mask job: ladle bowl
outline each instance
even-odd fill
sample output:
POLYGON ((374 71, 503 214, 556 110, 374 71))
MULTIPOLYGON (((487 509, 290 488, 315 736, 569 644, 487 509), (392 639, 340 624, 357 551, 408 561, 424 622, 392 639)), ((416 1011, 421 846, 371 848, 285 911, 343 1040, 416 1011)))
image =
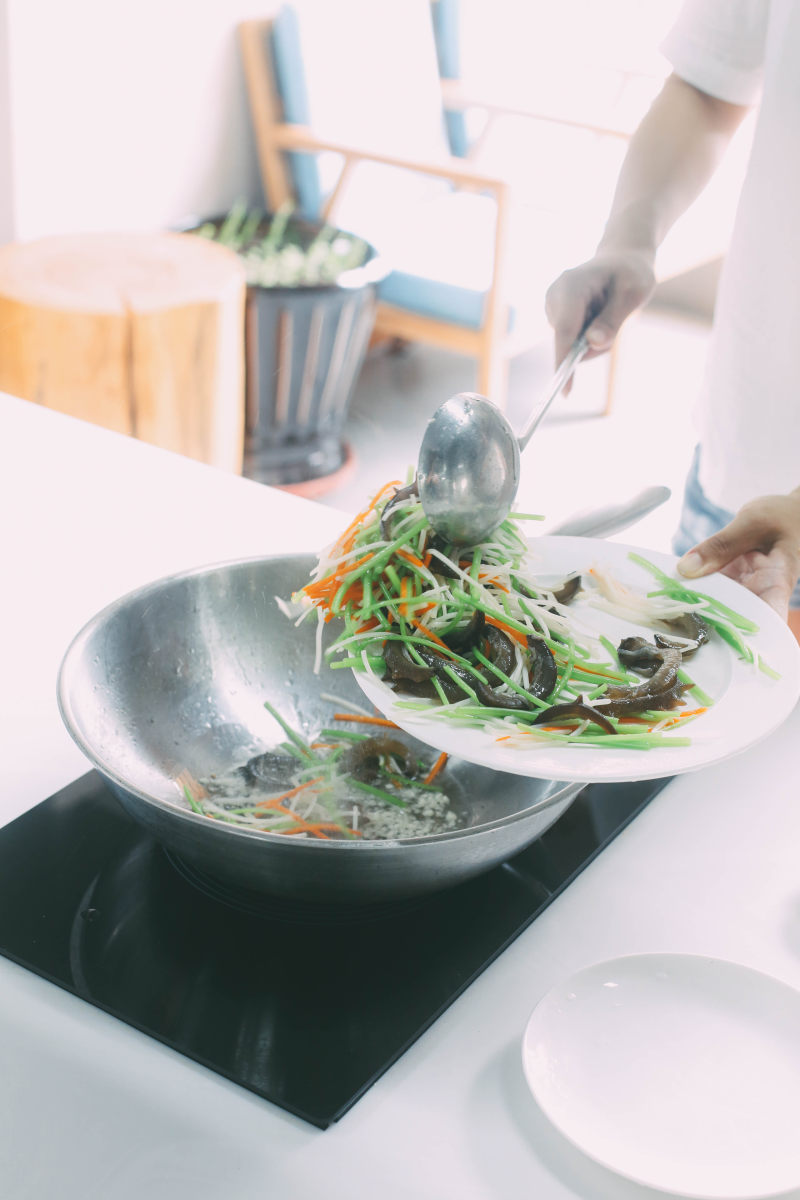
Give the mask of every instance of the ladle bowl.
POLYGON ((520 455, 555 398, 561 393, 588 349, 586 338, 582 334, 573 344, 554 376, 548 391, 530 415, 523 431, 517 436, 503 413, 488 399, 476 393, 458 393, 435 410, 426 427, 418 460, 417 478, 421 503, 431 526, 451 544, 474 545, 486 539, 510 513, 518 489, 520 476, 520 455))

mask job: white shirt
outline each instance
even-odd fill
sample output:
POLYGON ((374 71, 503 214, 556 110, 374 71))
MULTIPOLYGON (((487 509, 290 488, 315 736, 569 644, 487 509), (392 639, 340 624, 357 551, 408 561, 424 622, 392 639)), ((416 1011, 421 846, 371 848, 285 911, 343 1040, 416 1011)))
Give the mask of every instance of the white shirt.
POLYGON ((800 2, 796 0, 689 0, 663 48, 677 75, 718 98, 737 104, 759 104, 750 161, 719 286, 709 358, 698 415, 702 453, 700 481, 710 501, 732 512, 756 495, 787 492, 800 485, 800 175, 800 2))

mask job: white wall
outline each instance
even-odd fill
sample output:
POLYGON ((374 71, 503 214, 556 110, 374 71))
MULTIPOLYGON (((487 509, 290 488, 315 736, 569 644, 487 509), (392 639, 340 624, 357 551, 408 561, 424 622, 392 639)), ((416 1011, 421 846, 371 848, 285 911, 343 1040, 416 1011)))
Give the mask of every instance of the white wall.
POLYGON ((227 209, 238 195, 262 203, 236 35, 237 22, 254 14, 254 0, 27 0, 0 0, 0 33, 5 8, 9 105, 5 140, 3 126, 3 48, 0 42, 0 235, 24 239, 55 233, 96 230, 169 228, 191 215, 206 215, 227 209))
POLYGON ((7 5, 6 0, 0 0, 0 244, 11 240, 14 230, 12 183, 10 90, 8 76, 8 46, 7 5))

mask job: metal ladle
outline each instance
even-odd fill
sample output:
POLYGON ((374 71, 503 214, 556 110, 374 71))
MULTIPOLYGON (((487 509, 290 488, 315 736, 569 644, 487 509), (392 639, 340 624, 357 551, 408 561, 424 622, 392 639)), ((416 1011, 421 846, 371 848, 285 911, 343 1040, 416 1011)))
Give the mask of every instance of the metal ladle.
POLYGON ((573 344, 554 375, 550 388, 531 414, 521 434, 517 436, 506 418, 492 402, 477 393, 459 393, 440 406, 430 418, 423 437, 418 461, 417 478, 421 503, 431 526, 451 544, 473 545, 485 539, 508 515, 517 492, 520 475, 520 455, 552 403, 562 391, 588 349, 587 339, 582 333, 573 344))

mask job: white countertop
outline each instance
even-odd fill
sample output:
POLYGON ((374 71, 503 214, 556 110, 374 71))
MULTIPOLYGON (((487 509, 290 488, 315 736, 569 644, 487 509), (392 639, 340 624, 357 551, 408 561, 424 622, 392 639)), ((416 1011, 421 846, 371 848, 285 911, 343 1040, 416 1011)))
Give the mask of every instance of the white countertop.
MULTIPOLYGON (((532 1007, 551 986, 585 965, 629 952, 682 951, 728 958, 758 968, 800 988, 800 714, 797 710, 777 734, 737 758, 672 782, 338 1123, 323 1133, 0 957, 0 1194, 4 1200, 355 1200, 562 1200, 641 1200, 659 1194, 624 1180, 588 1159, 555 1131, 533 1103, 521 1073, 520 1040, 532 1007)), ((141 583, 184 568, 248 555, 314 550, 334 536, 344 523, 340 514, 7 397, 0 397, 2 687, 0 691, 0 824, 16 817, 89 769, 61 725, 55 699, 55 675, 66 645, 83 622, 104 604, 141 583)))

